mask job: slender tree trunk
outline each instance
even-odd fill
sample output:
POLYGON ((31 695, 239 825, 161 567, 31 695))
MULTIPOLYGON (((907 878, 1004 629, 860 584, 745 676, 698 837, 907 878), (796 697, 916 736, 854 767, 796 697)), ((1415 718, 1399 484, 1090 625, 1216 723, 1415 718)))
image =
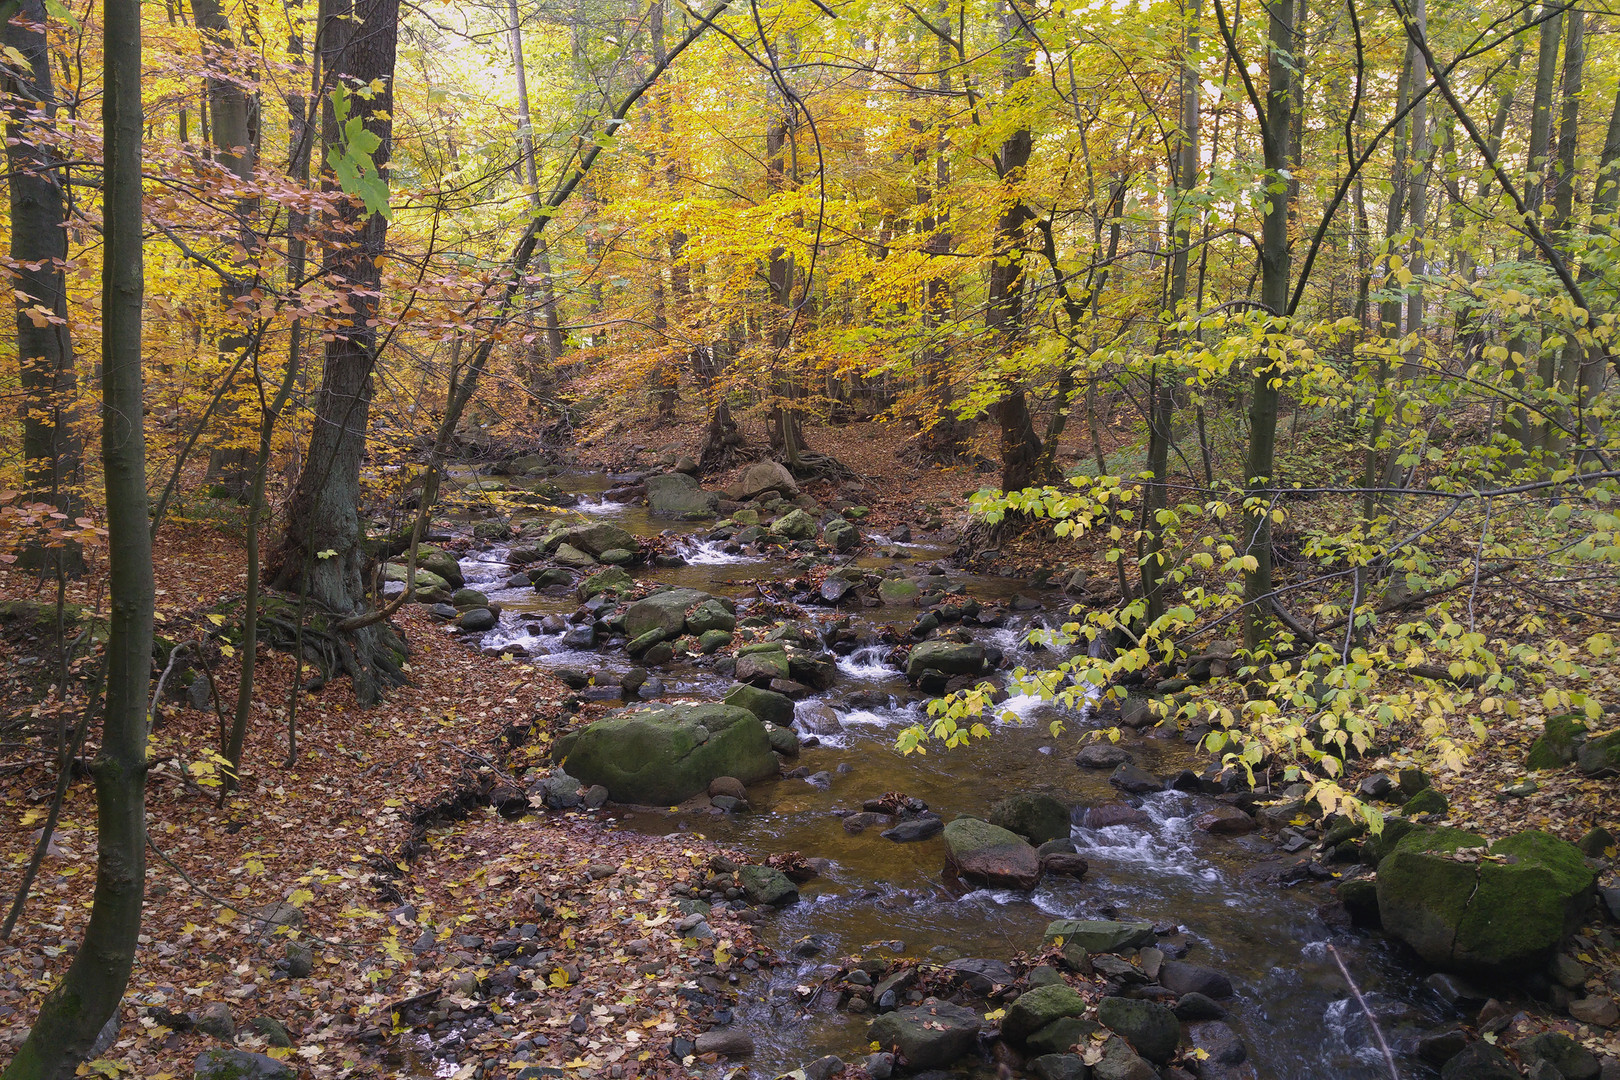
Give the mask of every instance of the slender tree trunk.
POLYGON ((145 872, 145 784, 147 765, 147 692, 151 676, 154 593, 145 473, 142 377, 142 313, 143 291, 141 178, 141 29, 139 0, 105 0, 103 130, 105 139, 102 321, 102 452, 106 491, 111 612, 106 650, 106 689, 101 745, 93 766, 97 799, 97 871, 91 911, 81 944, 61 982, 46 996, 31 1032, 5 1072, 5 1080, 68 1080, 86 1058, 98 1034, 116 1013, 131 972, 141 922, 145 872))
MULTIPOLYGON (((920 440, 924 453, 933 460, 952 461, 965 449, 966 437, 965 424, 957 417, 953 403, 952 372, 948 347, 941 334, 949 320, 954 299, 949 279, 942 274, 930 274, 922 288, 924 345, 921 367, 928 405, 924 420, 927 427, 920 440)), ((931 149, 933 164, 932 188, 920 182, 915 193, 919 204, 928 206, 918 226, 924 235, 923 252, 930 257, 942 259, 951 252, 954 242, 946 197, 951 181, 948 126, 940 121, 931 149)), ((947 36, 936 35, 936 89, 944 101, 951 91, 952 49, 947 36)), ((948 23, 948 0, 940 0, 935 11, 942 24, 948 23)), ((918 145, 914 162, 920 167, 930 155, 930 148, 918 145)))
MULTIPOLYGON (((205 84, 210 116, 210 132, 216 163, 240 181, 250 181, 256 165, 255 138, 252 129, 253 102, 234 69, 239 66, 231 25, 219 0, 192 0, 193 22, 202 33, 204 62, 207 66, 205 84)), ((222 484, 237 499, 245 497, 249 483, 251 453, 247 445, 228 445, 234 424, 226 424, 226 445, 215 446, 210 452, 206 478, 222 484)), ((223 368, 227 371, 244 349, 250 348, 250 338, 237 327, 220 334, 218 346, 223 368)), ((235 207, 239 222, 239 241, 250 251, 256 242, 249 227, 255 200, 242 198, 235 207)), ((238 289, 226 282, 219 289, 224 321, 228 322, 238 289)), ((233 397, 228 391, 221 414, 229 418, 233 397)))
MULTIPOLYGON (((1245 643, 1250 650, 1257 649, 1267 635, 1269 596, 1272 590, 1271 488, 1275 486, 1275 438, 1282 372, 1271 359, 1256 359, 1251 389, 1249 445, 1245 473, 1248 502, 1254 504, 1245 510, 1248 543, 1245 552, 1254 559, 1253 568, 1245 572, 1245 643)), ((1280 0, 1269 7, 1266 113, 1261 119, 1265 169, 1272 185, 1285 167, 1292 108, 1294 0, 1280 0)), ((1279 334, 1287 332, 1281 321, 1287 308, 1291 271, 1288 231, 1289 209, 1286 198, 1269 199, 1262 223, 1260 289, 1260 302, 1276 315, 1273 325, 1279 334)))
MULTIPOLYGON (((1579 10, 1571 9, 1567 16, 1561 111, 1558 134, 1556 170, 1552 182, 1551 202, 1553 208, 1549 231, 1563 250, 1565 258, 1573 262, 1578 258, 1574 242, 1574 206, 1577 182, 1577 151, 1580 122, 1580 101, 1584 78, 1587 15, 1579 10)), ((1579 396, 1580 373, 1585 352, 1584 346, 1573 337, 1563 346, 1560 358, 1544 348, 1541 359, 1543 382, 1554 386, 1573 403, 1579 396)), ((1542 445, 1554 450, 1563 440, 1552 423, 1548 421, 1543 424, 1542 445)), ((1571 404, 1558 408, 1557 413, 1566 428, 1571 427, 1575 411, 1571 404)))
MULTIPOLYGON (((524 291, 531 297, 537 296, 544 329, 529 351, 531 403, 538 411, 541 399, 552 393, 563 347, 553 273, 548 243, 542 241, 537 252, 539 282, 524 291)), ((533 206, 538 211, 543 202, 539 191, 533 123, 528 88, 521 18, 517 0, 508 0, 508 15, 511 27, 511 49, 518 96, 520 128, 518 136, 522 173, 533 206)))
MULTIPOLYGON (((67 318, 65 271, 67 240, 64 177, 50 126, 58 111, 44 27, 46 16, 42 0, 23 0, 15 20, 0 24, 0 42, 28 64, 0 66, 0 91, 3 95, 10 204, 10 285, 15 297, 16 346, 24 400, 23 425, 24 489, 31 500, 50 504, 73 520, 82 510, 83 446, 75 429, 77 393, 74 353, 67 318)), ((83 571, 82 551, 76 542, 55 548, 32 543, 24 550, 23 565, 35 569, 57 568, 73 576, 83 571)))
MULTIPOLYGON (((367 561, 359 515, 359 474, 367 436, 377 342, 375 323, 387 221, 381 213, 364 216, 354 200, 349 200, 331 226, 345 235, 327 248, 325 270, 346 286, 354 313, 330 331, 308 452, 288 509, 279 549, 269 569, 278 588, 304 593, 325 618, 346 619, 364 610, 363 570, 367 561)), ((381 142, 372 157, 380 176, 386 179, 391 145, 392 78, 396 51, 399 0, 336 0, 323 32, 323 67, 348 85, 363 87, 379 79, 383 88, 369 100, 351 97, 352 107, 381 142)), ((403 654, 394 635, 378 622, 337 641, 336 648, 362 706, 377 703, 384 683, 400 681, 403 654)), ((325 111, 329 142, 336 140, 336 118, 329 103, 325 111)))
MULTIPOLYGON (((1190 0, 1184 10, 1184 55, 1180 93, 1181 115, 1180 130, 1170 164, 1173 193, 1170 228, 1172 251, 1166 305, 1174 318, 1182 318, 1189 285, 1189 249, 1194 211, 1188 200, 1198 183, 1199 77, 1195 59, 1199 49, 1200 0, 1190 0)), ((1162 616, 1165 606, 1162 563, 1163 535, 1155 515, 1168 507, 1167 472, 1174 408, 1172 379, 1157 363, 1152 366, 1149 383, 1150 410, 1148 468, 1155 480, 1146 487, 1142 520, 1141 579, 1147 604, 1146 621, 1150 623, 1162 616)), ((1290 155, 1301 152, 1298 143, 1294 143, 1290 155)))

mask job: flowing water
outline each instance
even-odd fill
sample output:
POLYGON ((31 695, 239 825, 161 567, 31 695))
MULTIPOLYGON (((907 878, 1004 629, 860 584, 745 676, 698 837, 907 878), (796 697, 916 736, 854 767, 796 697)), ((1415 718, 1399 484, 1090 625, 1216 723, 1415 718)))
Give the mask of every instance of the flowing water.
MULTIPOLYGON (((1420 976, 1378 936, 1328 927, 1316 910, 1329 896, 1320 885, 1280 888, 1266 874, 1281 854, 1261 836, 1215 837, 1194 830, 1191 820, 1211 803, 1201 796, 1169 791, 1139 800, 1147 822, 1096 829, 1075 825, 1071 836, 1091 867, 1084 880, 1048 880, 1031 894, 985 889, 958 896, 945 887, 942 841, 894 844, 873 829, 851 836, 834 813, 893 790, 922 799, 947 820, 960 813, 984 816, 996 801, 1019 792, 1047 792, 1078 808, 1121 800, 1104 771, 1077 769, 1072 757, 1091 718, 1033 697, 1014 697, 999 708, 993 737, 965 748, 902 756, 893 748, 897 731, 924 718, 925 700, 888 661, 888 648, 869 645, 839 659, 835 688, 812 699, 836 711, 843 730, 801 753, 810 778, 779 778, 749 788, 749 814, 711 817, 657 813, 621 815, 621 826, 653 834, 691 830, 760 857, 787 850, 825 861, 822 875, 801 887, 802 901, 761 924, 760 934, 786 961, 745 989, 737 1019, 757 1040, 749 1069, 770 1077, 825 1053, 864 1053, 868 1019, 816 1006, 806 1013, 793 990, 830 958, 911 956, 944 960, 967 956, 1003 958, 1039 950, 1045 924, 1055 917, 1118 917, 1181 927, 1191 945, 1187 959, 1224 971, 1238 989, 1232 1019, 1262 1080, 1385 1078, 1389 1073, 1366 1019, 1353 1000, 1328 946, 1340 953, 1392 1044, 1455 1016, 1419 982, 1420 976), (815 959, 793 960, 790 948, 810 936, 824 949, 815 959)), ((543 620, 573 610, 574 601, 501 586, 512 573, 499 546, 462 562, 469 582, 506 606, 498 627, 484 638, 484 647, 522 648, 538 663, 624 671, 632 664, 622 653, 563 649, 561 631, 543 620)), ((732 596, 742 617, 760 593, 752 582, 790 577, 792 570, 704 538, 701 524, 678 542, 686 566, 637 570, 638 576, 732 596)), ((576 510, 647 536, 665 527, 640 507, 603 501, 604 476, 570 476, 566 482, 586 494, 576 510)), ((1138 765, 1161 777, 1204 764, 1181 740, 1147 739, 1128 743, 1138 765)), ((1052 657, 1025 649, 1023 633, 1046 616, 1037 610, 1002 628, 969 627, 975 638, 1032 667, 1052 657)), ((658 671, 668 694, 718 698, 731 683, 704 669, 677 664, 658 671)), ((945 557, 944 549, 874 537, 876 554, 859 560, 866 567, 925 565, 945 557)), ((1007 599, 1017 585, 950 570, 948 579, 982 601, 1007 599)), ((857 624, 910 623, 910 608, 854 611, 857 624)), ((1402 1075, 1432 1075, 1426 1067, 1407 1059, 1402 1075)), ((1063 612, 1061 595, 1041 595, 1051 612, 1063 612)))

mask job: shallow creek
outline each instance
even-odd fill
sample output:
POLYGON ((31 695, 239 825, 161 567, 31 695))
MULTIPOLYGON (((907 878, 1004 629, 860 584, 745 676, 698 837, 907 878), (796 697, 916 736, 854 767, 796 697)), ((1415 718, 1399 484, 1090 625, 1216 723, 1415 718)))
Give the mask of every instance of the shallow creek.
MULTIPOLYGON (((655 835, 690 830, 759 856, 794 850, 829 862, 822 875, 801 887, 802 901, 760 924, 760 937, 787 960, 745 987, 736 1019, 757 1041, 748 1069, 769 1078, 828 1052, 850 1057, 865 1052, 868 1017, 845 1015, 822 1005, 805 1012, 793 990, 819 965, 854 953, 884 959, 899 955, 940 960, 971 956, 1002 958, 1038 950, 1048 920, 1070 916, 1136 919, 1183 928, 1191 944, 1187 959, 1223 970, 1238 989, 1232 1020, 1263 1080, 1388 1077, 1387 1065, 1327 946, 1337 947, 1393 1044, 1455 1016, 1379 936, 1331 928, 1315 914, 1329 893, 1308 883, 1286 890, 1265 879, 1266 864, 1281 857, 1272 842, 1257 834, 1233 839, 1197 833, 1190 824, 1210 800, 1172 790, 1144 798, 1149 825, 1073 829, 1073 840, 1091 868, 1082 881, 1048 879, 1032 894, 982 890, 958 897, 946 889, 942 840, 897 845, 871 830, 850 836, 832 811, 896 790, 924 800, 947 820, 960 813, 984 816, 998 799, 1020 792, 1048 792, 1077 807, 1119 800, 1105 772, 1077 768, 1072 758, 1091 719, 1027 697, 1007 702, 1018 722, 998 721, 994 737, 967 748, 902 756, 892 748, 898 729, 921 718, 925 701, 874 647, 841 658, 836 686, 814 698, 837 711, 845 730, 804 751, 798 763, 828 786, 786 777, 750 787, 751 813, 721 817, 645 813, 620 816, 620 825, 655 835), (813 935, 824 950, 812 960, 792 959, 793 945, 813 935), (1055 738, 1048 728, 1054 718, 1066 726, 1055 738)), ((483 647, 522 646, 536 664, 626 670, 632 665, 622 652, 568 651, 538 624, 547 614, 567 614, 575 603, 501 585, 513 573, 499 546, 462 557, 468 582, 505 606, 498 626, 483 637, 483 647)), ((636 576, 735 597, 742 618, 759 591, 739 582, 792 576, 783 562, 727 555, 699 525, 679 525, 685 567, 636 569, 636 576)), ((656 535, 671 524, 648 517, 645 507, 604 502, 605 475, 571 474, 560 481, 584 496, 576 511, 605 518, 639 535, 656 535)), ((1004 628, 968 627, 976 638, 1031 666, 1042 659, 1021 644, 1026 629, 1065 610, 1061 595, 1022 588, 1045 603, 1045 611, 1017 612, 1004 628)), ((1183 741, 1149 738, 1127 743, 1138 765, 1161 777, 1204 764, 1183 741)), ((731 683, 707 671, 677 664, 656 671, 669 695, 718 698, 731 683)), ((872 567, 932 564, 947 552, 875 537, 859 564, 872 567)), ((947 578, 981 601, 1007 599, 1023 584, 950 571, 947 578)), ((857 622, 909 624, 910 608, 854 609, 857 622)), ((1402 1075, 1434 1075, 1407 1057, 1402 1075)))

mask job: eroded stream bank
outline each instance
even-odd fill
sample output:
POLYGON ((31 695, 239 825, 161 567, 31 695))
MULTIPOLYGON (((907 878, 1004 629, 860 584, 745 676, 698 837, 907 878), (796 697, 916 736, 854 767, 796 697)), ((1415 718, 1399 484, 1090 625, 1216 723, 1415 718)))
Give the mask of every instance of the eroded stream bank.
MULTIPOLYGON (((807 691, 794 708, 805 745, 784 775, 749 786, 743 814, 692 805, 677 811, 606 808, 622 827, 652 835, 697 832, 759 858, 797 851, 821 871, 800 887, 800 901, 764 921, 758 931, 782 962, 745 988, 732 1025, 752 1038, 753 1053, 740 1061, 755 1075, 773 1076, 830 1053, 855 1062, 870 1050, 871 1008, 855 961, 944 963, 964 958, 1012 961, 1040 954, 1047 924, 1061 918, 1140 920, 1160 931, 1159 952, 1222 971, 1234 985, 1226 1019, 1248 1049, 1247 1061, 1222 1074, 1209 1064, 1202 1075, 1252 1075, 1267 1079, 1388 1076, 1388 1066, 1328 947, 1336 948, 1401 1056, 1402 1075, 1429 1076, 1435 1070, 1414 1053, 1420 1038, 1460 1019, 1460 1011, 1380 936, 1351 928, 1326 885, 1335 868, 1313 859, 1313 833, 1281 818, 1266 832, 1216 835, 1195 827, 1198 817, 1226 806, 1213 795, 1180 790, 1121 792, 1104 769, 1076 767, 1081 732, 1106 721, 1024 696, 1005 702, 993 737, 966 748, 903 756, 893 748, 896 732, 922 718, 928 697, 907 681, 893 643, 907 640, 920 611, 904 602, 834 607, 806 579, 813 557, 755 547, 747 525, 725 529, 653 518, 642 505, 605 496, 629 478, 574 473, 556 479, 580 497, 573 510, 585 520, 612 523, 639 538, 657 537, 664 556, 631 570, 638 581, 698 590, 733 601, 737 618, 815 626, 837 658, 830 687, 807 691), (944 875, 945 851, 938 837, 902 844, 882 837, 882 827, 846 828, 865 803, 890 792, 920 800, 947 822, 960 814, 982 817, 1007 796, 1041 792, 1073 808, 1069 839, 1090 869, 1080 881, 1048 874, 1033 891, 953 888, 944 875), (1066 726, 1055 738, 1047 728, 1054 718, 1066 726)), ((477 634, 479 648, 522 655, 559 672, 584 701, 718 699, 732 686, 732 660, 678 655, 659 665, 626 656, 624 642, 580 632, 594 614, 582 611, 574 586, 592 567, 550 577, 551 587, 534 588, 515 541, 481 544, 461 559, 467 582, 501 608, 496 625, 477 634)), ((1026 632, 1061 617, 1072 601, 1059 590, 966 573, 950 564, 943 536, 924 544, 866 532, 855 552, 831 560, 871 574, 899 572, 928 592, 973 598, 977 611, 942 628, 1016 667, 1051 659, 1024 646, 1026 632)), ((1121 744, 1136 766, 1155 778, 1185 780, 1208 765, 1182 738, 1137 735, 1121 744)), ((954 1067, 969 1073, 995 1066, 969 1060, 954 1067)))

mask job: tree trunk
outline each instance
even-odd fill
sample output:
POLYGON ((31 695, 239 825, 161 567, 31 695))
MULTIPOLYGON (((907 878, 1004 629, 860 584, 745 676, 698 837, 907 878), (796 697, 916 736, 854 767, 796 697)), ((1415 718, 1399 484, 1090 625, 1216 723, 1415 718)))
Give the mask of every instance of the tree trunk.
MULTIPOLYGON (((194 25, 202 32, 203 55, 207 69, 205 85, 210 117, 210 135, 217 164, 241 181, 251 180, 255 166, 255 142, 252 126, 253 101, 240 81, 230 77, 237 55, 230 24, 218 0, 192 0, 194 25)), ((221 484, 237 499, 245 497, 250 481, 251 450, 245 445, 229 445, 234 424, 224 425, 226 445, 216 446, 209 453, 207 480, 221 484)), ((219 335, 218 348, 224 369, 228 370, 251 341, 235 327, 219 335)), ((255 199, 238 200, 239 238, 247 251, 256 246, 249 224, 255 199)), ((228 313, 236 300, 237 289, 229 283, 221 283, 221 307, 228 313)), ((230 417, 232 396, 227 390, 221 409, 221 417, 230 417)))
MULTIPOLYGON (((364 610, 363 571, 367 561, 359 517, 361 461, 365 451, 377 342, 374 323, 379 307, 380 269, 388 221, 382 214, 364 215, 356 200, 348 200, 331 226, 342 235, 326 248, 326 273, 346 286, 354 313, 330 331, 308 452, 287 510, 281 546, 270 568, 273 583, 281 589, 302 592, 325 615, 343 619, 364 610)), ((351 97, 354 112, 381 141, 372 158, 380 177, 387 179, 391 137, 392 79, 396 52, 399 0, 334 0, 323 38, 324 68, 348 86, 364 87, 379 79, 382 89, 368 100, 351 97)), ((384 683, 401 681, 402 650, 386 624, 374 623, 338 639, 334 645, 362 706, 378 703, 384 683)), ((336 141, 336 117, 329 102, 324 113, 329 142, 336 141)))
MULTIPOLYGON (((1254 558, 1254 568, 1245 572, 1245 643, 1251 651, 1260 647, 1271 621, 1267 615, 1272 587, 1272 560, 1270 488, 1274 486, 1275 437, 1282 372, 1268 359, 1256 359, 1251 389, 1250 438, 1245 473, 1248 502, 1256 504, 1245 511, 1248 543, 1246 552, 1254 558)), ((1266 112, 1261 119, 1264 161, 1268 178, 1277 178, 1285 168, 1289 134, 1291 130, 1294 0, 1277 0, 1269 9, 1266 112)), ((1275 330, 1285 333, 1281 318, 1287 307, 1291 270, 1288 231, 1289 208, 1285 197, 1269 199, 1262 224, 1260 301, 1273 314, 1275 330)))
MULTIPOLYGON (((67 242, 64 182, 50 129, 57 106, 44 27, 46 16, 42 0, 23 0, 16 18, 0 24, 0 44, 27 60, 27 69, 13 65, 0 66, 0 90, 5 96, 6 159, 9 172, 11 284, 15 299, 16 346, 24 400, 23 415, 24 490, 30 500, 50 504, 72 519, 82 513, 82 445, 75 429, 77 392, 74 356, 67 319, 65 273, 67 242)), ((55 568, 73 576, 83 571, 82 551, 76 542, 53 548, 31 542, 23 552, 22 565, 35 569, 55 568)))
POLYGON ((140 927, 144 892, 146 831, 144 797, 147 762, 147 693, 151 675, 154 593, 145 473, 142 385, 142 313, 143 291, 141 176, 141 28, 139 0, 105 0, 103 131, 105 137, 102 320, 102 450, 107 504, 110 616, 106 655, 106 687, 101 745, 93 766, 97 799, 97 872, 91 912, 81 944, 61 982, 46 996, 31 1032, 4 1074, 7 1080, 66 1080, 74 1075, 104 1026, 116 1013, 131 972, 140 927))
MULTIPOLYGON (((992 341, 1004 364, 1008 364, 1023 336, 1023 295, 1027 232, 1032 215, 1017 190, 1032 153, 1032 132, 1023 126, 1006 137, 994 159, 997 175, 1003 189, 1003 207, 996 221, 992 264, 989 273, 985 319, 992 341)), ((999 426, 1002 463, 1002 491, 1015 491, 1044 482, 1039 470, 1043 446, 1032 421, 1025 382, 1014 373, 1003 375, 1003 390, 989 411, 999 426)), ((1030 76, 1029 46, 1021 21, 1010 11, 1003 15, 1007 81, 1010 87, 1030 76)))
MULTIPOLYGON (((1181 84, 1181 123, 1170 164, 1173 193, 1170 231, 1173 250, 1166 304, 1173 318, 1181 318, 1188 291, 1191 226, 1195 211, 1187 200, 1198 183, 1199 75, 1195 62, 1199 49, 1200 0, 1190 0, 1184 11, 1185 43, 1181 84)), ((1148 468, 1153 477, 1146 490, 1141 524, 1143 538, 1140 549, 1143 594, 1147 602, 1146 621, 1150 624, 1164 614, 1163 557, 1163 536, 1155 515, 1169 506, 1167 475, 1174 405, 1171 379, 1154 364, 1149 373, 1149 441, 1148 468)), ((1292 144, 1291 157, 1299 152, 1299 144, 1292 144)), ((1294 133, 1302 130, 1296 122, 1294 133)))
MULTIPOLYGON (((1580 100, 1584 78, 1586 13, 1572 9, 1567 16, 1561 111, 1557 147, 1557 166, 1552 185, 1551 201, 1553 210, 1549 231, 1572 263, 1579 257, 1573 244, 1574 205, 1577 182, 1577 150, 1580 121, 1580 100)), ((1560 392, 1573 400, 1578 396, 1584 347, 1573 335, 1564 346, 1560 358, 1544 348, 1541 359, 1543 383, 1557 386, 1560 392)), ((1563 440, 1550 420, 1543 423, 1542 445, 1554 450, 1563 440)), ((1567 405, 1558 408, 1558 416, 1566 429, 1573 427, 1574 410, 1567 405)))

